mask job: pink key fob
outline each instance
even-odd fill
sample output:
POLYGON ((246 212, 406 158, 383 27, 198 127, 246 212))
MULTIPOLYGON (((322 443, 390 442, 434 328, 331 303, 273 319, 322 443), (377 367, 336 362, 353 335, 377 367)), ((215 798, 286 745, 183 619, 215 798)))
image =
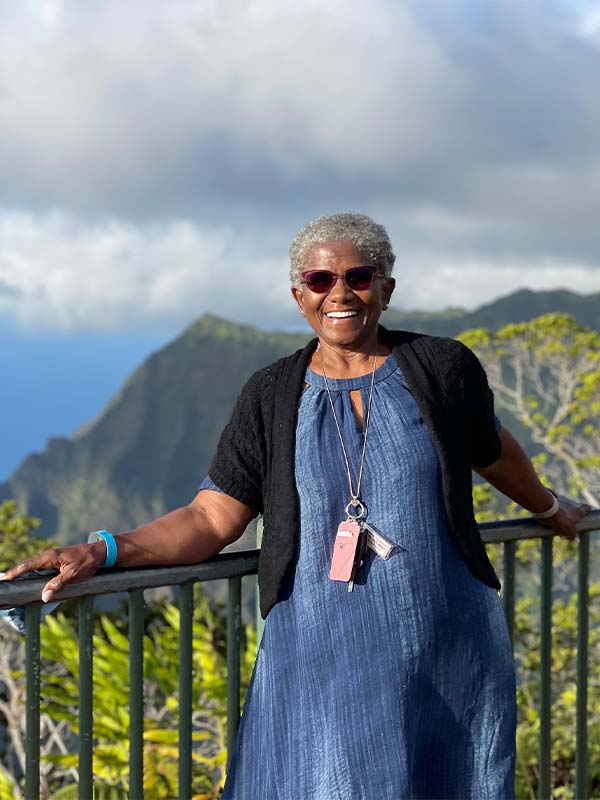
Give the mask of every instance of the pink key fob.
POLYGON ((334 545, 333 555, 330 570, 329 579, 334 580, 348 582, 352 576, 356 553, 361 531, 360 525, 356 522, 351 520, 347 520, 339 525, 334 545))

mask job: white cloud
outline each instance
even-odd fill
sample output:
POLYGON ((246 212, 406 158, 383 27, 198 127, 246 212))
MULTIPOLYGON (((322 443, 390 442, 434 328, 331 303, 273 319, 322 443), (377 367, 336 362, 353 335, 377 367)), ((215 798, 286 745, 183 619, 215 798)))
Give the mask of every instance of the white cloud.
POLYGON ((12 12, 0 33, 3 100, 0 110, 0 128, 5 148, 25 161, 2 160, 3 181, 15 182, 17 172, 26 172, 32 189, 51 191, 50 183, 58 178, 68 193, 85 196, 84 179, 94 176, 96 193, 108 192, 103 176, 121 184, 128 180, 144 181, 157 167, 177 169, 183 158, 193 159, 198 142, 222 136, 241 147, 254 149, 293 173, 322 162, 343 170, 384 169, 427 151, 438 132, 461 84, 457 71, 403 5, 379 0, 372 2, 276 3, 271 0, 163 3, 54 3, 47 1, 39 10, 34 3, 12 12))
POLYGON ((63 213, 55 212, 47 215, 9 214, 0 219, 0 311, 27 327, 58 329, 121 329, 159 325, 184 325, 205 311, 244 321, 259 321, 267 308, 274 324, 290 317, 289 293, 285 259, 276 261, 249 255, 242 242, 228 229, 204 230, 185 220, 143 228, 116 221, 87 225, 63 213))
POLYGON ((407 256, 403 254, 398 260, 395 272, 397 284, 392 304, 406 309, 425 310, 437 310, 452 306, 471 310, 521 288, 540 290, 557 289, 566 289, 584 294, 600 292, 600 269, 594 265, 545 259, 538 260, 534 259, 524 260, 518 257, 504 257, 493 261, 470 255, 446 257, 439 253, 416 253, 407 256))
MULTIPOLYGON (((239 237, 230 229, 207 229, 184 220, 161 225, 141 226, 116 221, 88 224, 61 211, 43 215, 9 213, 0 218, 0 312, 26 327, 53 330, 89 329, 121 330, 169 326, 182 327, 206 312, 268 328, 297 325, 299 317, 289 291, 286 254, 278 258, 265 257, 259 240, 239 237)), ((600 269, 591 265, 570 262, 523 260, 507 257, 493 261, 467 255, 461 258, 447 256, 442 253, 403 249, 399 252, 396 271, 397 287, 393 305, 401 308, 435 309, 456 305, 472 308, 523 286, 540 289, 566 287, 586 293, 600 290, 600 269)))
POLYGON ((600 35, 600 5, 593 3, 583 10, 581 14, 578 27, 580 35, 586 38, 597 39, 600 35))

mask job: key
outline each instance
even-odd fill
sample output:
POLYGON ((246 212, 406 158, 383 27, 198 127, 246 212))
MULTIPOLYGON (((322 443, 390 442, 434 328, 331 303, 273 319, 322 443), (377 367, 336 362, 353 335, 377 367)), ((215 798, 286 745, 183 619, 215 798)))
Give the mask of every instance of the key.
POLYGON ((364 563, 364 558, 367 546, 367 532, 364 526, 361 523, 361 528, 357 545, 354 563, 351 575, 348 584, 348 591, 352 593, 354 586, 354 581, 356 570, 359 567, 364 563))

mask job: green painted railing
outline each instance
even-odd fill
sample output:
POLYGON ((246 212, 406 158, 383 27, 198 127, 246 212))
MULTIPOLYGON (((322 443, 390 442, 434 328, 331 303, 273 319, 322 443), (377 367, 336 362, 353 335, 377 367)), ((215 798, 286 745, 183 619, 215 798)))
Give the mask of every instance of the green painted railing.
MULTIPOLYGON (((227 659, 228 679, 228 743, 234 742, 239 723, 240 709, 241 578, 256 574, 259 550, 225 553, 196 566, 120 570, 99 573, 87 581, 66 587, 59 598, 78 598, 79 662, 79 796, 81 800, 93 798, 92 758, 93 754, 93 715, 92 700, 93 678, 93 596, 125 591, 129 594, 130 685, 130 797, 135 800, 143 799, 143 681, 144 589, 166 586, 180 586, 179 693, 179 799, 191 798, 192 774, 192 648, 193 583, 226 578, 229 586, 227 659)), ((516 541, 542 538, 541 583, 541 639, 539 799, 550 798, 551 774, 551 686, 553 533, 530 520, 484 523, 480 528, 485 543, 504 544, 504 576, 503 601, 511 639, 514 631, 516 541)), ((26 759, 25 800, 40 800, 40 596, 46 580, 37 578, 0 583, 0 608, 26 605, 26 759)), ((588 738, 587 714, 589 566, 591 532, 600 531, 600 511, 595 511, 579 525, 578 579, 576 778, 574 799, 589 799, 587 746, 588 738)))

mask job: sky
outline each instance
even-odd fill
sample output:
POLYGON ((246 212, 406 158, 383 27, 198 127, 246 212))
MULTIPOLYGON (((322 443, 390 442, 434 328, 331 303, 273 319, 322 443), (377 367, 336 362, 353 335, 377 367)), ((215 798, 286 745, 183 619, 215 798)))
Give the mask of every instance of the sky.
POLYGON ((207 312, 269 328, 298 326, 298 314, 289 294, 288 251, 291 239, 306 221, 326 212, 366 212, 387 227, 395 250, 397 287, 392 305, 406 309, 472 308, 521 287, 567 288, 584 293, 600 291, 600 2, 565 0, 373 0, 369 1, 189 0, 25 0, 0 3, 0 326, 12 343, 37 337, 57 344, 97 336, 112 343, 147 340, 151 345, 207 312))
POLYGON ((309 218, 346 209, 367 212, 388 227, 397 255, 398 307, 435 309, 450 305, 473 307, 518 287, 549 288, 564 286, 582 292, 600 291, 600 92, 600 4, 546 0, 370 2, 195 1, 30 0, 3 4, 0 26, 0 315, 26 329, 111 331, 183 326, 205 311, 268 326, 291 325, 297 316, 289 297, 287 254, 291 237, 309 218))

